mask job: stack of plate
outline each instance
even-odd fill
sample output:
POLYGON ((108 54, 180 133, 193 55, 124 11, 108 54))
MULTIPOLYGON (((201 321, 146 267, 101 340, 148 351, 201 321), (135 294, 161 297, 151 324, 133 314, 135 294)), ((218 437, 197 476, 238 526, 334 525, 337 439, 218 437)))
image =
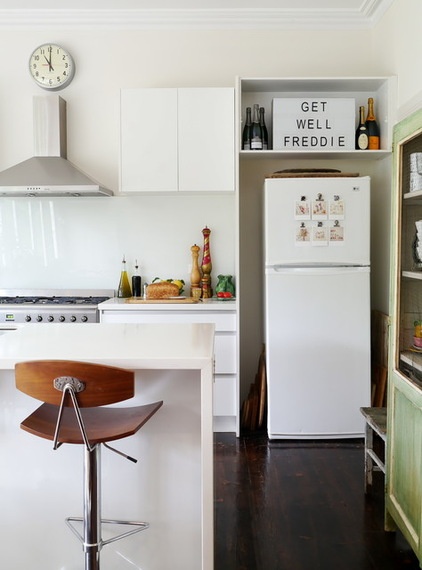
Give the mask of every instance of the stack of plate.
POLYGON ((409 191, 411 192, 422 191, 422 153, 420 152, 410 153, 410 172, 409 191))

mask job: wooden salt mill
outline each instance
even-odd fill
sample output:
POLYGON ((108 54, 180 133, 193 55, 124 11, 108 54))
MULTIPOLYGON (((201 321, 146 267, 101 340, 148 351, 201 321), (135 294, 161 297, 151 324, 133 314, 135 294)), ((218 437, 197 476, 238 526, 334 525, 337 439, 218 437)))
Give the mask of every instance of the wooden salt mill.
POLYGON ((202 298, 211 298, 213 293, 212 294, 211 281, 211 274, 212 266, 210 250, 209 239, 210 234, 211 230, 206 226, 202 231, 204 238, 202 265, 201 266, 203 275, 201 280, 202 294, 202 298))
POLYGON ((192 266, 190 280, 191 278, 191 287, 190 292, 191 298, 193 295, 193 288, 199 288, 201 285, 201 275, 198 261, 199 255, 200 247, 195 244, 191 247, 192 261, 192 266))

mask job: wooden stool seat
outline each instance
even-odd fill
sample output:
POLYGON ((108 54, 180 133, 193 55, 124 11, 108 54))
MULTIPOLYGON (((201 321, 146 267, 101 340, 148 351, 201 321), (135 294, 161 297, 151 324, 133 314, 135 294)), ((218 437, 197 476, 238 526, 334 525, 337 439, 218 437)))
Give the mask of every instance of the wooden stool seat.
POLYGON ((101 444, 115 452, 135 462, 136 460, 109 446, 108 442, 134 435, 156 412, 163 405, 162 401, 132 407, 112 406, 134 397, 134 371, 97 364, 59 360, 21 362, 15 365, 16 386, 21 391, 43 402, 34 412, 21 422, 22 429, 36 436, 53 441, 54 450, 64 443, 84 445, 84 510, 83 517, 67 517, 66 523, 82 543, 85 557, 85 570, 100 570, 100 551, 104 545, 149 528, 149 523, 140 521, 127 521, 101 518, 101 444), (127 525, 130 529, 107 540, 102 540, 102 525, 106 523, 127 525), (77 530, 74 523, 82 524, 83 532, 77 530))
MULTIPOLYGON (((81 408, 81 413, 86 429, 89 442, 93 445, 118 440, 135 434, 152 416, 156 411, 157 406, 155 403, 141 406, 118 408, 81 408)), ((57 422, 58 412, 57 406, 50 404, 43 404, 21 423, 21 428, 34 435, 53 441, 57 422)), ((66 407, 63 411, 62 420, 58 439, 59 443, 76 444, 85 444, 81 432, 75 413, 72 408, 66 407)))

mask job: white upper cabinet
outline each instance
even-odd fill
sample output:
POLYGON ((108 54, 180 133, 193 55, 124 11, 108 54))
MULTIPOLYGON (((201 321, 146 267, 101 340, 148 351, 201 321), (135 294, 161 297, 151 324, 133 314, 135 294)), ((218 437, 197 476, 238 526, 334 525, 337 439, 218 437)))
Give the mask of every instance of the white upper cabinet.
POLYGON ((177 190, 178 167, 177 160, 177 125, 178 121, 177 104, 177 89, 130 89, 121 91, 121 136, 120 191, 125 192, 135 192, 148 190, 155 191, 168 191, 177 190))
POLYGON ((164 192, 226 192, 235 190, 234 88, 149 88, 147 89, 126 89, 121 91, 121 144, 120 189, 121 193, 164 192))

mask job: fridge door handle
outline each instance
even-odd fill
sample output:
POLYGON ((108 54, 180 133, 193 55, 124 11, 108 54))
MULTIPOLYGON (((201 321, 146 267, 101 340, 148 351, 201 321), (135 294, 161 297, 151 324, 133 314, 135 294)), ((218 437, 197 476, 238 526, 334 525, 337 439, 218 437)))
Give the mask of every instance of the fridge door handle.
POLYGON ((354 265, 315 265, 283 265, 279 265, 269 266, 265 269, 267 274, 286 274, 290 273, 301 274, 314 274, 312 275, 322 274, 326 275, 329 274, 350 273, 361 272, 365 273, 370 271, 370 266, 354 265))

